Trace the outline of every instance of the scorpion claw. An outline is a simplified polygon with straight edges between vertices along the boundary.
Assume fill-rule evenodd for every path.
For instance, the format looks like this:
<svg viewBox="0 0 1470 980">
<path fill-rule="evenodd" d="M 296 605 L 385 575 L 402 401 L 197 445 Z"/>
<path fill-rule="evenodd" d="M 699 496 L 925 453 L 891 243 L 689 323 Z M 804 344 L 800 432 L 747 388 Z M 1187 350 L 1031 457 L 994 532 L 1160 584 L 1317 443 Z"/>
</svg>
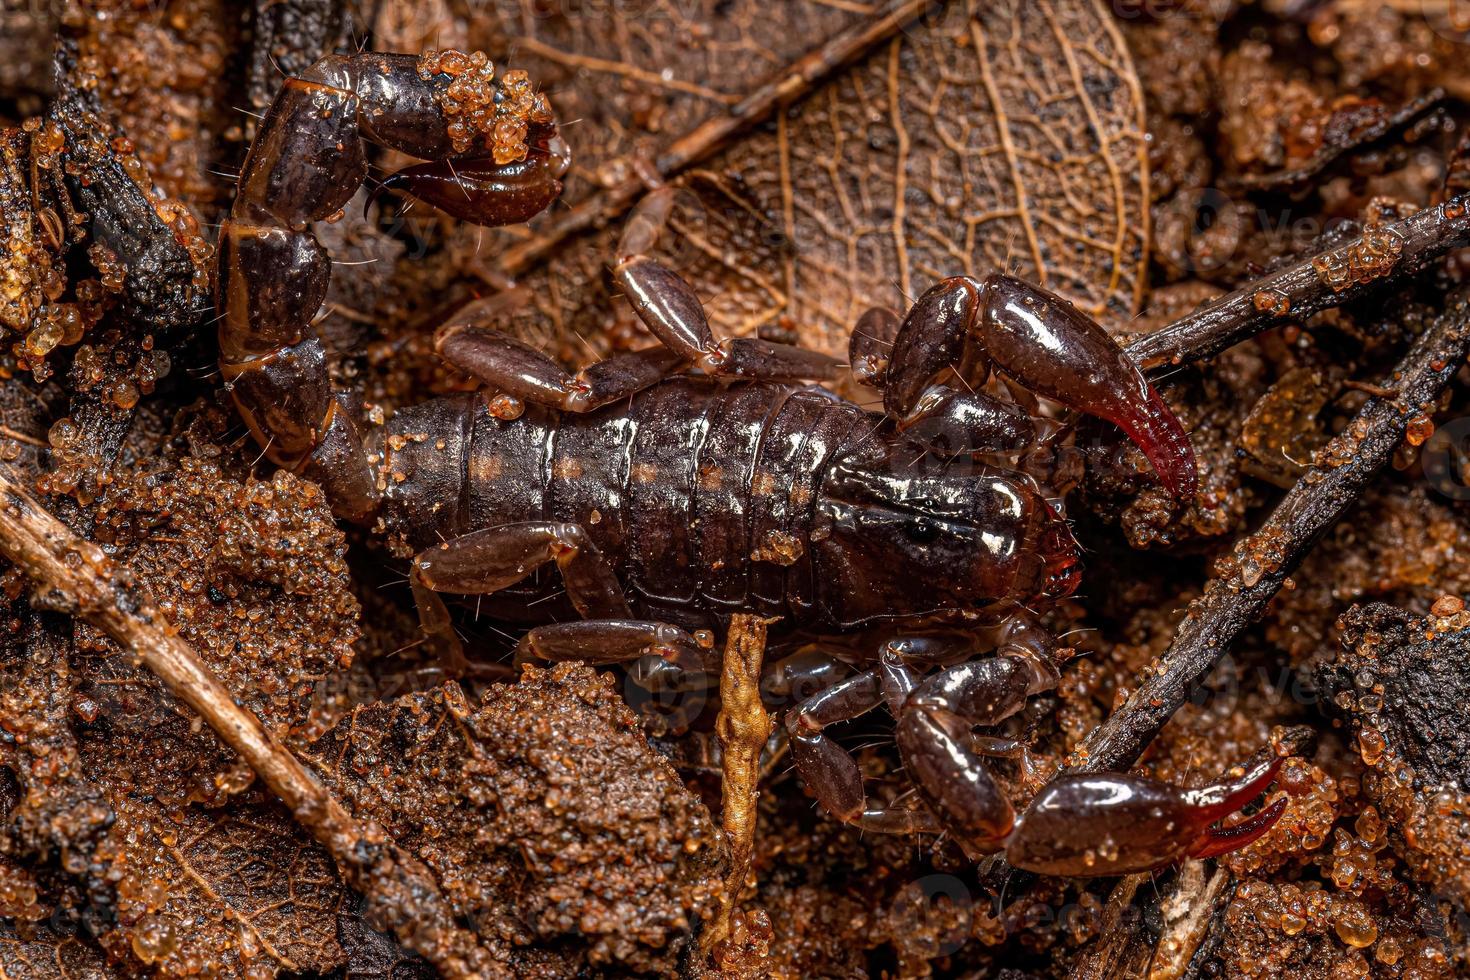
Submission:
<svg viewBox="0 0 1470 980">
<path fill-rule="evenodd" d="M 565 170 L 563 157 L 538 151 L 521 161 L 501 165 L 488 158 L 441 159 L 409 167 L 391 175 L 380 183 L 371 196 L 369 204 L 386 190 L 400 190 L 456 218 L 485 226 L 509 225 L 527 221 L 556 201 L 562 189 L 561 175 Z"/>
<path fill-rule="evenodd" d="M 1043 873 L 1077 876 L 1113 875 L 1157 869 L 1189 857 L 1213 857 L 1241 848 L 1265 834 L 1284 812 L 1285 801 L 1278 801 L 1231 827 L 1212 826 L 1261 794 L 1274 779 L 1282 760 L 1274 759 L 1254 768 L 1238 781 L 1183 791 L 1156 780 L 1125 773 L 1073 774 L 1059 776 L 1041 790 L 1021 817 L 1007 847 L 1007 858 L 1014 866 Z"/>
<path fill-rule="evenodd" d="M 1283 761 L 1278 756 L 1257 765 L 1239 779 L 1232 782 L 1214 784 L 1197 789 L 1181 791 L 1179 795 L 1184 803 L 1195 811 L 1197 824 L 1208 825 L 1229 815 L 1259 796 L 1274 781 Z"/>
<path fill-rule="evenodd" d="M 1285 811 L 1287 802 L 1284 797 L 1276 800 L 1254 815 L 1232 826 L 1207 828 L 1193 849 L 1189 852 L 1191 857 L 1203 859 L 1218 856 L 1245 847 L 1268 832 Z"/>
<path fill-rule="evenodd" d="M 1177 497 L 1192 498 L 1198 485 L 1194 454 L 1182 426 L 1136 365 L 1097 323 L 1051 292 L 1010 276 L 996 275 L 987 280 L 988 300 L 980 325 L 988 354 L 1002 371 L 1035 392 L 1120 426 L 1145 454 L 1167 488 Z"/>
</svg>

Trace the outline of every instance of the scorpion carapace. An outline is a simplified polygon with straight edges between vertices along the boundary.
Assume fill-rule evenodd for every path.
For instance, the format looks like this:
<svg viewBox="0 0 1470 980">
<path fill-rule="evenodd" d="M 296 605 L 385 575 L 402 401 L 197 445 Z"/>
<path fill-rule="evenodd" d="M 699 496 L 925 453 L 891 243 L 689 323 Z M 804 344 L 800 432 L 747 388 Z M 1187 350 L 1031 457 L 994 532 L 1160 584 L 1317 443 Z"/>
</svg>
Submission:
<svg viewBox="0 0 1470 980">
<path fill-rule="evenodd" d="M 772 676 L 820 688 L 785 715 L 796 765 L 815 796 L 836 817 L 876 831 L 949 831 L 973 855 L 1002 848 L 1022 866 L 1082 876 L 1152 866 L 1241 845 L 1267 829 L 1281 809 L 1269 808 L 1226 831 L 1210 827 L 1261 793 L 1275 769 L 1264 765 L 1237 783 L 1188 792 L 1127 774 L 1053 780 L 1019 819 L 988 770 L 988 757 L 1023 755 L 1024 745 L 978 729 L 995 726 L 1058 682 L 1063 656 L 1034 613 L 1077 587 L 1079 551 L 1053 493 L 1006 459 L 1042 458 L 1067 429 L 1026 410 L 1018 385 L 1119 423 L 1142 448 L 1172 491 L 1192 492 L 1195 463 L 1187 440 L 1163 402 L 1099 326 L 1047 291 L 1007 276 L 941 281 L 903 319 L 879 310 L 862 317 L 850 351 L 854 372 L 884 393 L 880 416 L 807 382 L 832 379 L 840 363 L 821 354 L 753 338 L 716 339 L 695 290 L 649 254 L 671 210 L 671 191 L 658 188 L 634 208 L 611 273 L 660 345 L 604 360 L 575 374 L 493 326 L 498 297 L 467 306 L 436 333 L 436 350 L 487 390 L 403 407 L 384 426 L 365 432 L 327 380 L 324 349 L 310 327 L 326 290 L 329 262 L 307 225 L 341 207 L 364 177 L 364 138 L 432 159 L 389 182 L 477 222 L 518 221 L 553 198 L 568 159 L 545 109 L 519 77 L 494 87 L 485 58 L 448 53 L 420 60 L 392 54 L 328 58 L 285 88 L 257 133 L 221 249 L 222 359 L 236 402 L 272 460 L 318 479 L 341 517 L 371 521 L 418 549 L 409 577 L 425 633 L 448 673 L 471 671 L 442 595 L 479 596 L 494 616 L 540 622 L 520 640 L 519 655 L 633 665 L 632 677 L 659 690 L 703 687 L 716 665 L 708 630 L 739 610 L 778 616 L 800 637 L 848 637 L 847 656 L 780 660 Z M 856 761 L 826 730 L 882 704 L 894 715 L 896 740 L 922 807 L 870 805 Z"/>
</svg>

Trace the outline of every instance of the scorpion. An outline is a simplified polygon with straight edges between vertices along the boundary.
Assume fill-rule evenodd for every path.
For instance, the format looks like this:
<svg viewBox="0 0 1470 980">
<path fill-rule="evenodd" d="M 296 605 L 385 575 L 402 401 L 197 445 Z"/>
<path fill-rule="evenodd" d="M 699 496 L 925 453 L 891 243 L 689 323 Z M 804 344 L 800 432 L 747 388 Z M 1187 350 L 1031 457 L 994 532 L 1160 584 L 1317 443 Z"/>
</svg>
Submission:
<svg viewBox="0 0 1470 980">
<path fill-rule="evenodd" d="M 1059 433 L 1055 423 L 985 388 L 991 377 L 1121 426 L 1175 496 L 1193 496 L 1197 478 L 1188 436 L 1155 390 L 1100 325 L 1054 294 L 1009 275 L 946 278 L 923 294 L 904 316 L 876 309 L 860 319 L 848 354 L 857 379 L 882 391 L 881 415 L 825 389 L 843 363 L 826 355 L 753 337 L 716 338 L 695 289 L 650 255 L 673 204 L 668 188 L 656 188 L 632 210 L 611 273 L 658 345 L 609 357 L 573 374 L 535 348 L 494 327 L 483 300 L 453 315 L 434 335 L 437 353 L 483 388 L 402 408 L 374 432 L 362 427 L 329 376 L 327 353 L 313 326 L 330 278 L 330 258 L 310 227 L 341 210 L 367 179 L 366 142 L 423 159 L 381 183 L 481 226 L 524 222 L 556 200 L 571 159 L 548 104 L 521 72 L 499 73 L 483 53 L 332 54 L 283 84 L 250 146 L 230 215 L 219 233 L 220 364 L 235 406 L 271 461 L 319 482 L 337 517 L 395 533 L 419 547 L 409 577 L 423 630 L 451 674 L 468 668 L 443 595 L 482 596 L 496 616 L 535 624 L 518 643 L 519 655 L 632 666 L 639 683 L 673 689 L 715 669 L 710 630 L 738 611 L 783 617 L 795 630 L 872 638 L 864 669 L 838 680 L 824 667 L 785 662 L 785 677 L 824 685 L 785 714 L 795 766 L 818 802 L 835 818 L 874 832 L 950 834 L 973 859 L 1002 850 L 1015 867 L 1071 875 L 1118 874 L 1231 851 L 1262 835 L 1284 811 L 1281 800 L 1229 825 L 1222 823 L 1269 787 L 1280 759 L 1254 765 L 1238 779 L 1188 791 L 1132 774 L 1059 775 L 1018 815 L 985 760 L 1025 751 L 1017 742 L 981 734 L 1058 684 L 1066 654 L 1036 616 L 1079 585 L 1079 550 L 1061 509 L 1035 477 L 1003 461 L 1042 451 Z M 894 716 L 896 743 L 922 807 L 869 802 L 857 761 L 825 731 L 883 704 Z M 919 471 L 909 451 L 915 442 L 965 466 Z M 536 573 L 555 564 L 561 588 Z"/>
</svg>

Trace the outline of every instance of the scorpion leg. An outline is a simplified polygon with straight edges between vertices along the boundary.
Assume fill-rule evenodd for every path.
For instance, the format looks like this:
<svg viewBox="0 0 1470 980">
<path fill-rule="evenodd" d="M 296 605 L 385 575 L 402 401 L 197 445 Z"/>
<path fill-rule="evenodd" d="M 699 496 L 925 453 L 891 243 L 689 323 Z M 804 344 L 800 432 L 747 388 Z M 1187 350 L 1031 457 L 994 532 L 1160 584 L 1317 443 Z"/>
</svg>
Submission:
<svg viewBox="0 0 1470 980">
<path fill-rule="evenodd" d="M 719 671 L 718 659 L 710 647 L 678 627 L 655 621 L 608 619 L 555 624 L 531 629 L 516 647 L 515 662 L 519 664 L 533 658 L 555 662 L 580 661 L 594 665 L 630 663 L 629 678 L 650 695 L 683 695 L 707 690 Z M 674 710 L 661 712 L 664 722 L 678 729 L 692 722 L 706 699 L 681 697 Z"/>
<path fill-rule="evenodd" d="M 984 361 L 1038 394 L 1119 425 L 1146 455 L 1166 486 L 1179 497 L 1193 496 L 1198 484 L 1190 441 L 1168 407 L 1114 340 L 1095 322 L 1060 297 L 1013 277 L 996 274 L 981 281 L 961 276 L 940 281 L 916 302 L 899 330 L 887 368 L 884 389 L 884 409 L 904 427 L 941 412 L 962 418 L 991 412 L 994 406 L 966 404 L 975 394 L 932 390 L 948 372 Z"/>
<path fill-rule="evenodd" d="M 645 253 L 652 249 L 669 217 L 674 200 L 671 188 L 662 188 L 647 195 L 634 210 L 623 233 L 613 274 L 640 318 L 664 345 L 711 376 L 773 380 L 826 380 L 835 377 L 840 362 L 819 352 L 753 338 L 716 340 L 699 297 L 684 279 Z"/>
<path fill-rule="evenodd" d="M 498 308 L 497 296 L 468 305 L 435 333 L 435 349 L 451 364 L 497 391 L 530 402 L 581 414 L 627 398 L 680 371 L 686 363 L 680 356 L 662 346 L 604 359 L 573 375 L 540 351 L 499 330 L 483 325 L 486 312 Z"/>
<path fill-rule="evenodd" d="M 803 648 L 776 661 L 766 669 L 761 681 L 761 694 L 768 704 L 795 706 L 814 694 L 831 687 L 851 674 L 852 670 L 844 661 L 817 648 Z"/>
<path fill-rule="evenodd" d="M 884 385 L 888 362 L 902 321 L 896 313 L 889 309 L 875 306 L 862 315 L 854 327 L 849 340 L 849 366 L 854 379 L 859 384 L 881 389 Z"/>
<path fill-rule="evenodd" d="M 449 665 L 456 668 L 464 666 L 463 651 L 440 594 L 489 595 L 519 582 L 553 560 L 559 567 L 569 597 L 579 613 L 588 618 L 625 618 L 631 614 L 619 581 L 580 524 L 551 522 L 524 522 L 476 531 L 420 552 L 413 561 L 410 579 L 425 634 L 438 647 Z"/>
<path fill-rule="evenodd" d="M 920 810 L 868 805 L 858 764 L 851 754 L 825 733 L 827 726 L 854 719 L 885 702 L 896 711 L 916 685 L 908 674 L 890 669 L 891 663 L 906 659 L 929 663 L 952 660 L 958 650 L 973 647 L 973 636 L 954 632 L 937 635 L 894 638 L 885 645 L 880 668 L 854 674 L 808 698 L 786 714 L 785 723 L 795 763 L 808 788 L 832 817 L 876 832 L 893 833 L 936 832 L 942 828 L 931 813 Z"/>
<path fill-rule="evenodd" d="M 1116 875 L 1164 867 L 1188 857 L 1212 857 L 1244 846 L 1266 833 L 1285 811 L 1285 798 L 1279 799 L 1247 818 L 1229 827 L 1212 826 L 1260 796 L 1274 780 L 1282 760 L 1277 757 L 1255 766 L 1238 780 L 1187 791 L 1143 776 L 1110 773 L 1061 775 L 1042 788 L 1020 818 L 1006 851 L 1010 864 L 1041 873 L 1081 876 Z"/>
<path fill-rule="evenodd" d="M 953 665 L 919 681 L 908 662 L 886 650 L 880 669 L 894 677 L 893 690 L 906 692 L 897 713 L 896 740 L 905 766 L 927 806 L 973 860 L 995 851 L 1003 845 L 1015 821 L 1014 809 L 984 762 L 985 757 L 1022 754 L 1023 748 L 1013 741 L 975 735 L 974 727 L 995 725 L 1022 708 L 1029 697 L 1056 686 L 1060 676 L 1053 654 L 1054 641 L 1025 613 L 1003 624 L 996 656 Z"/>
<path fill-rule="evenodd" d="M 785 716 L 785 723 L 795 764 L 809 790 L 832 816 L 845 822 L 855 822 L 864 814 L 866 801 L 861 772 L 853 756 L 824 733 L 827 726 L 856 718 L 883 703 L 882 685 L 877 671 L 869 670 L 852 676 L 807 699 Z"/>
<path fill-rule="evenodd" d="M 596 666 L 636 661 L 646 656 L 652 656 L 685 672 L 704 672 L 712 666 L 710 650 L 685 630 L 665 623 L 628 619 L 591 619 L 536 627 L 525 634 L 517 646 L 517 660 L 535 658 L 553 662 L 582 661 Z M 656 678 L 660 682 L 669 680 L 667 675 Z"/>
</svg>

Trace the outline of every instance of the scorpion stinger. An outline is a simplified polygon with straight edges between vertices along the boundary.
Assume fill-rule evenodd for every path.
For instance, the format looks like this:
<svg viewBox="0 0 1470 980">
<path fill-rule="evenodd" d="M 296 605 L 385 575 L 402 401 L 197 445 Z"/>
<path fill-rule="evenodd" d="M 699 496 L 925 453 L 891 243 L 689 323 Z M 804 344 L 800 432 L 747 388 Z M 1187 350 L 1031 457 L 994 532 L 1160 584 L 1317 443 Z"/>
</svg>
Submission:
<svg viewBox="0 0 1470 980">
<path fill-rule="evenodd" d="M 555 135 L 538 137 L 526 158 L 503 163 L 487 158 L 468 158 L 435 160 L 400 170 L 380 182 L 369 199 L 369 204 L 385 191 L 399 189 L 457 218 L 481 225 L 499 225 L 525 222 L 547 208 L 561 194 L 561 180 L 570 164 L 570 153 L 564 141 Z"/>
<path fill-rule="evenodd" d="M 1042 288 L 1007 275 L 994 274 L 982 280 L 959 276 L 936 284 L 917 301 L 899 330 L 885 374 L 885 408 L 903 428 L 941 415 L 952 424 L 970 428 L 997 450 L 1028 443 L 1032 434 L 1021 428 L 1020 410 L 980 391 L 960 392 L 937 380 L 956 367 L 964 376 L 991 364 L 1024 387 L 1071 408 L 1117 423 L 1144 452 L 1166 486 L 1176 497 L 1191 498 L 1197 490 L 1196 462 L 1188 439 L 1176 418 L 1138 368 L 1099 325 L 1062 298 Z"/>
</svg>

